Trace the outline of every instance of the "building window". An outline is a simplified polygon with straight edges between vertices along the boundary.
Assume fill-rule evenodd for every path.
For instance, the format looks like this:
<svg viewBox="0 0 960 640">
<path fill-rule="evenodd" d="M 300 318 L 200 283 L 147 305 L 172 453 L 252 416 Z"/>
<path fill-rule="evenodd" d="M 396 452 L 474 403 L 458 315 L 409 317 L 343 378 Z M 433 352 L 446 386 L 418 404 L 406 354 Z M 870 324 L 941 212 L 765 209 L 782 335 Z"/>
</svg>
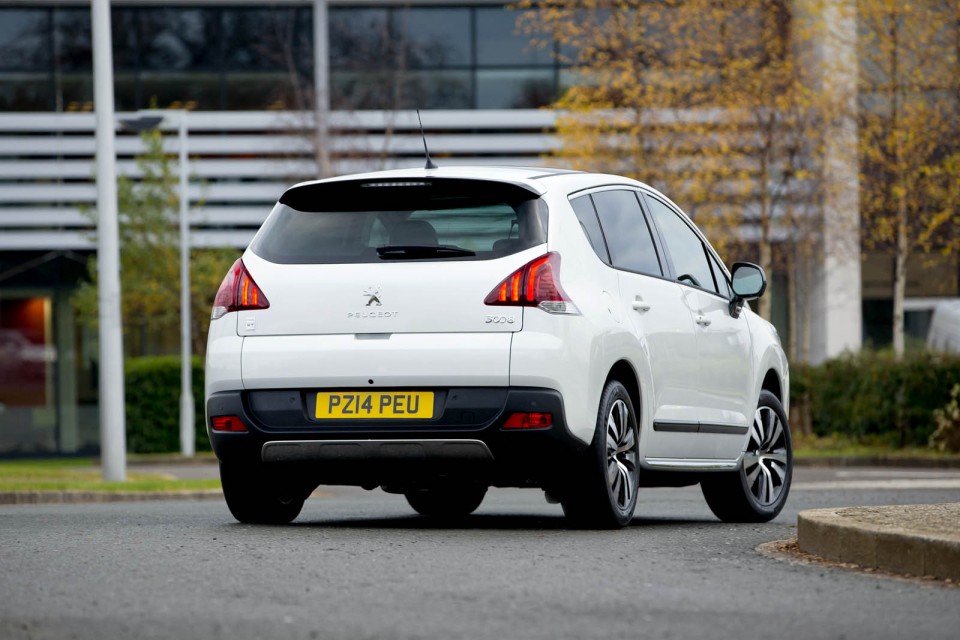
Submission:
<svg viewBox="0 0 960 640">
<path fill-rule="evenodd" d="M 501 6 L 398 6 L 334 6 L 329 10 L 331 101 L 335 109 L 486 108 L 535 108 L 550 104 L 560 93 L 565 66 L 556 61 L 556 47 L 536 48 L 515 26 L 520 13 Z M 119 5 L 111 11 L 116 109 L 133 110 L 152 106 L 215 110 L 310 109 L 313 95 L 313 13 L 307 2 L 301 6 L 197 5 L 168 7 Z M 88 111 L 94 108 L 90 11 L 84 7 L 51 5 L 39 8 L 0 8 L 0 108 L 9 111 Z"/>
<path fill-rule="evenodd" d="M 333 7 L 330 11 L 331 102 L 335 109 L 401 109 L 424 108 L 466 109 L 537 108 L 550 104 L 558 95 L 561 65 L 557 62 L 554 49 L 534 48 L 526 35 L 517 33 L 516 20 L 520 14 L 505 7 L 398 7 Z"/>
<path fill-rule="evenodd" d="M 3 11 L 0 21 L 0 110 L 10 111 L 19 110 L 44 110 L 52 108 L 52 79 L 51 74 L 52 30 L 50 10 L 45 9 L 8 9 Z"/>
</svg>

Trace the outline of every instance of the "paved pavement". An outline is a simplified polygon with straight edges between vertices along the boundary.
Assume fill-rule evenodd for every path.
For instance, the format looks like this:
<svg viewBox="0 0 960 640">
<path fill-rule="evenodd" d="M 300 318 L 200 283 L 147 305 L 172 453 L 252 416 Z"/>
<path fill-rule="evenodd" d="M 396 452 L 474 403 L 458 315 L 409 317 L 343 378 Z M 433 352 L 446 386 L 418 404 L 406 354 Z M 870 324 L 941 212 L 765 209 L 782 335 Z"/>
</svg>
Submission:
<svg viewBox="0 0 960 640">
<path fill-rule="evenodd" d="M 930 584 L 879 579 L 872 575 L 774 560 L 754 551 L 761 543 L 794 536 L 797 512 L 814 508 L 942 503 L 960 500 L 960 489 L 922 488 L 923 483 L 951 478 L 900 478 L 918 486 L 866 490 L 854 487 L 865 479 L 818 471 L 811 475 L 799 470 L 795 489 L 781 517 L 765 525 L 726 525 L 713 518 L 696 488 L 644 490 L 634 525 L 616 533 L 567 530 L 558 505 L 546 505 L 539 491 L 492 490 L 477 514 L 457 526 L 439 526 L 414 515 L 401 497 L 351 488 L 333 488 L 327 496 L 309 500 L 299 520 L 287 528 L 238 525 L 219 501 L 0 507 L 0 638 L 190 638 L 242 640 L 248 638 L 533 638 L 872 638 L 955 638 L 960 622 L 960 590 Z"/>
<path fill-rule="evenodd" d="M 829 559 L 902 574 L 932 577 L 960 582 L 960 503 L 944 504 L 833 508 L 804 511 L 798 514 L 798 543 L 802 551 Z M 938 490 L 953 491 L 960 499 L 960 470 L 933 469 L 817 467 L 797 467 L 793 485 L 793 492 L 818 491 L 889 491 Z M 197 500 L 222 500 L 219 490 L 135 494 L 88 492 L 26 492 L 15 495 L 0 493 L 0 504 L 27 504 L 186 499 Z M 130 465 L 130 470 L 165 474 L 172 478 L 217 478 L 219 473 L 215 462 L 196 461 L 187 464 L 181 463 Z"/>
<path fill-rule="evenodd" d="M 829 559 L 913 576 L 928 576 L 960 582 L 960 502 L 940 505 L 910 505 L 894 507 L 860 507 L 812 510 L 798 514 L 798 543 L 802 551 Z M 900 491 L 926 489 L 956 490 L 960 499 L 960 470 L 888 467 L 814 467 L 796 467 L 793 491 L 870 491 L 883 490 Z M 180 465 L 152 466 L 151 470 L 182 478 L 217 477 L 216 464 Z"/>
</svg>

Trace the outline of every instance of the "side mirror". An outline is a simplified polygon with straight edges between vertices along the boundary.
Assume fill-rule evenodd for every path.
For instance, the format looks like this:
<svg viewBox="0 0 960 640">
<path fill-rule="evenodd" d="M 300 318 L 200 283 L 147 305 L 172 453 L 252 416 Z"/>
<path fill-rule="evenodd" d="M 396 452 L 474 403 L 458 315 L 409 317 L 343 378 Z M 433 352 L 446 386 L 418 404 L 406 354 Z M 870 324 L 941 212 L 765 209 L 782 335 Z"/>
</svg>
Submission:
<svg viewBox="0 0 960 640">
<path fill-rule="evenodd" d="M 756 299 L 763 295 L 767 283 L 765 274 L 762 268 L 754 264 L 743 262 L 738 262 L 733 264 L 731 275 L 733 292 L 738 297 L 748 300 Z"/>
<path fill-rule="evenodd" d="M 732 317 L 737 318 L 740 314 L 745 301 L 758 298 L 763 295 L 767 284 L 766 276 L 762 268 L 751 263 L 739 262 L 733 264 L 731 272 L 731 287 L 735 296 L 730 303 L 730 312 Z"/>
</svg>

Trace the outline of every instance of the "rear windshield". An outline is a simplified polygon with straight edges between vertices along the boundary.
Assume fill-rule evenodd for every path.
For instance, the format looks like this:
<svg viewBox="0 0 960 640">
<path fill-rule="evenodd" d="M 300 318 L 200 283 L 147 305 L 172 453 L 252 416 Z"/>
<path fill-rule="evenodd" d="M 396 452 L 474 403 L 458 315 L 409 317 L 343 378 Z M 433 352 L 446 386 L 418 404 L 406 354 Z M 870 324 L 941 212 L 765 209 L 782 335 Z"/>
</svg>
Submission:
<svg viewBox="0 0 960 640">
<path fill-rule="evenodd" d="M 545 203 L 534 194 L 519 186 L 479 180 L 434 180 L 421 181 L 349 182 L 306 185 L 289 190 L 281 199 L 250 246 L 258 256 L 275 263 L 298 264 L 371 263 L 395 260 L 482 260 L 506 256 L 546 242 L 547 210 Z"/>
</svg>

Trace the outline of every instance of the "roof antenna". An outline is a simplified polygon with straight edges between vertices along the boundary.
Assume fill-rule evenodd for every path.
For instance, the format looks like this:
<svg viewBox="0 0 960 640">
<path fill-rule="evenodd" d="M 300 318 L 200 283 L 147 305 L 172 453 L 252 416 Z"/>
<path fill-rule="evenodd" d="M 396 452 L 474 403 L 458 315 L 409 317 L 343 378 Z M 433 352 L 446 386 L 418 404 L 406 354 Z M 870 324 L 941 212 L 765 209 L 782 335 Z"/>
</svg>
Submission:
<svg viewBox="0 0 960 640">
<path fill-rule="evenodd" d="M 429 170 L 439 168 L 432 161 L 429 154 L 426 141 L 419 109 L 417 109 L 418 122 L 419 122 L 426 158 L 425 169 Z"/>
</svg>

